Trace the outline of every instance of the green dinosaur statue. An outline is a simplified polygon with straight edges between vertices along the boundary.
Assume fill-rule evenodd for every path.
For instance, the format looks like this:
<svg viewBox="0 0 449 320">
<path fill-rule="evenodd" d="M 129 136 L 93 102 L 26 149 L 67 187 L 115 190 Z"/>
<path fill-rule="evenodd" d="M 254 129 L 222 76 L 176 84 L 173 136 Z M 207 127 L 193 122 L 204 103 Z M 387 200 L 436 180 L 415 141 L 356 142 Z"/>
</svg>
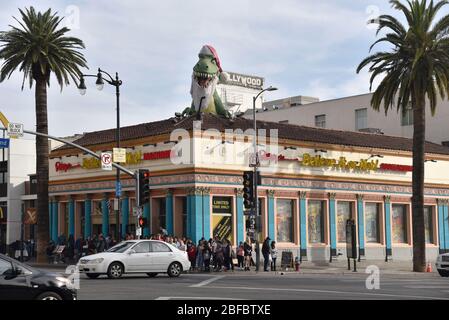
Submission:
<svg viewBox="0 0 449 320">
<path fill-rule="evenodd" d="M 226 109 L 219 96 L 216 90 L 216 87 L 220 78 L 226 77 L 226 73 L 222 70 L 219 58 L 215 49 L 209 45 L 204 45 L 199 54 L 199 60 L 193 69 L 191 90 L 192 102 L 191 107 L 186 108 L 182 113 L 182 116 L 197 114 L 197 112 L 216 114 L 228 118 L 232 117 Z"/>
</svg>

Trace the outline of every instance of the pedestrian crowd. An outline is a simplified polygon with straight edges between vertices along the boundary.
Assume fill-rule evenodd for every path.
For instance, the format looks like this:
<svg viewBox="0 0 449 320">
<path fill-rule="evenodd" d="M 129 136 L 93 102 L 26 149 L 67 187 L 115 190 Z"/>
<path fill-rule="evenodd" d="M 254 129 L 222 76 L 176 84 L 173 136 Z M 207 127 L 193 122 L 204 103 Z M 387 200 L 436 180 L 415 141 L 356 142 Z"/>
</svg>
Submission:
<svg viewBox="0 0 449 320">
<path fill-rule="evenodd" d="M 249 237 L 244 242 L 240 242 L 238 246 L 233 247 L 229 239 L 221 239 L 216 235 L 208 240 L 202 237 L 196 244 L 190 238 L 182 237 L 170 236 L 165 229 L 160 228 L 160 233 L 142 238 L 147 239 L 163 241 L 174 246 L 180 250 L 187 252 L 188 258 L 191 263 L 191 267 L 190 271 L 207 272 L 224 272 L 237 269 L 244 271 L 250 271 L 255 264 L 254 244 Z M 51 240 L 47 247 L 46 252 L 50 263 L 76 263 L 81 257 L 106 251 L 117 244 L 114 238 L 110 235 L 106 236 L 99 234 L 86 239 L 82 236 L 75 240 L 71 234 L 67 240 L 63 234 L 58 239 L 56 243 Z M 276 271 L 276 263 L 277 255 L 276 242 L 267 237 L 262 245 L 262 251 L 264 271 Z M 135 235 L 130 233 L 125 235 L 124 240 L 136 240 Z"/>
</svg>

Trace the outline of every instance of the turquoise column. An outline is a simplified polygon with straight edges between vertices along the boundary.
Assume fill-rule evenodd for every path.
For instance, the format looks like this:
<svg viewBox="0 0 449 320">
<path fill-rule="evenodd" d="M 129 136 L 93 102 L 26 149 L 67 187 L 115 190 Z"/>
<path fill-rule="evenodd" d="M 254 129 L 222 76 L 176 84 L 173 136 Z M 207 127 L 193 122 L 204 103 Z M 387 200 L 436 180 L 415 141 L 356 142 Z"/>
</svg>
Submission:
<svg viewBox="0 0 449 320">
<path fill-rule="evenodd" d="M 165 200 L 166 202 L 166 229 L 169 235 L 174 235 L 174 221 L 173 202 L 173 194 L 172 190 L 168 190 Z"/>
<path fill-rule="evenodd" d="M 186 237 L 192 239 L 193 234 L 192 223 L 192 214 L 191 203 L 192 201 L 190 192 L 192 191 L 188 190 L 187 195 L 186 203 L 187 217 L 187 228 L 186 226 L 187 233 Z M 196 242 L 195 245 L 197 245 Z"/>
<path fill-rule="evenodd" d="M 85 211 L 85 219 L 84 234 L 84 238 L 86 239 L 92 236 L 92 224 L 91 220 L 92 204 L 92 200 L 88 199 L 85 199 L 84 203 Z"/>
<path fill-rule="evenodd" d="M 237 226 L 237 230 L 236 235 L 237 233 L 237 239 L 236 243 L 237 245 L 241 242 L 245 242 L 244 235 L 244 222 L 243 201 L 243 189 L 236 189 L 236 210 Z"/>
<path fill-rule="evenodd" d="M 52 219 L 52 240 L 56 243 L 58 240 L 58 209 L 59 203 L 56 201 L 53 202 Z"/>
<path fill-rule="evenodd" d="M 443 209 L 444 215 L 443 221 L 444 229 L 444 248 L 445 252 L 449 252 L 449 213 L 448 202 L 447 199 L 444 203 Z"/>
<path fill-rule="evenodd" d="M 276 239 L 275 228 L 275 201 L 274 194 L 275 194 L 274 190 L 268 190 L 267 192 L 268 206 L 268 215 L 267 219 L 268 225 L 268 235 L 272 240 Z"/>
<path fill-rule="evenodd" d="M 73 199 L 69 199 L 68 206 L 69 204 L 69 236 L 71 235 L 74 237 L 76 237 L 75 232 L 75 203 Z"/>
<path fill-rule="evenodd" d="M 210 188 L 203 188 L 202 190 L 203 194 L 202 199 L 202 212 L 203 226 L 202 235 L 205 239 L 209 239 L 209 238 L 211 234 L 211 224 L 210 220 L 211 214 L 210 208 L 211 210 L 210 199 Z"/>
<path fill-rule="evenodd" d="M 391 206 L 390 201 L 391 197 L 389 196 L 385 196 L 384 201 L 385 226 L 385 237 L 386 253 L 386 257 L 385 261 L 388 261 L 388 258 L 392 256 L 392 245 L 391 224 Z"/>
<path fill-rule="evenodd" d="M 51 199 L 49 202 L 49 237 L 51 241 L 53 239 L 52 234 L 53 236 L 52 231 L 52 224 L 53 208 L 53 202 Z"/>
<path fill-rule="evenodd" d="M 438 223 L 439 249 L 440 253 L 444 253 L 445 251 L 445 240 L 444 219 L 444 201 L 443 199 L 437 199 Z"/>
<path fill-rule="evenodd" d="M 332 258 L 337 256 L 337 237 L 336 216 L 336 193 L 329 193 L 329 211 L 330 233 L 330 261 L 332 261 Z"/>
<path fill-rule="evenodd" d="M 300 260 L 307 260 L 307 222 L 306 201 L 306 192 L 299 192 L 300 200 Z"/>
<path fill-rule="evenodd" d="M 124 239 L 126 235 L 127 231 L 127 227 L 129 223 L 129 198 L 127 195 L 122 199 L 121 204 L 122 205 L 121 212 L 122 213 L 121 220 L 121 235 L 122 239 Z"/>
<path fill-rule="evenodd" d="M 151 207 L 150 205 L 151 199 L 150 197 L 150 202 L 146 203 L 143 208 L 143 217 L 147 219 L 147 223 L 145 227 L 143 229 L 143 236 L 150 236 L 151 218 Z M 169 233 L 170 235 L 170 232 Z"/>
<path fill-rule="evenodd" d="M 361 194 L 357 195 L 358 221 L 358 230 L 359 250 L 359 262 L 361 258 L 365 256 L 365 241 L 364 234 L 365 236 L 364 221 L 364 213 L 363 196 L 364 195 Z"/>
<path fill-rule="evenodd" d="M 105 238 L 108 235 L 109 231 L 109 209 L 107 204 L 108 200 L 109 199 L 104 198 L 102 201 L 102 233 Z"/>
<path fill-rule="evenodd" d="M 203 234 L 203 230 L 202 209 L 202 192 L 201 188 L 195 188 L 193 192 L 191 203 L 191 207 L 192 223 L 193 223 L 192 228 L 192 242 L 197 243 L 202 238 Z"/>
</svg>

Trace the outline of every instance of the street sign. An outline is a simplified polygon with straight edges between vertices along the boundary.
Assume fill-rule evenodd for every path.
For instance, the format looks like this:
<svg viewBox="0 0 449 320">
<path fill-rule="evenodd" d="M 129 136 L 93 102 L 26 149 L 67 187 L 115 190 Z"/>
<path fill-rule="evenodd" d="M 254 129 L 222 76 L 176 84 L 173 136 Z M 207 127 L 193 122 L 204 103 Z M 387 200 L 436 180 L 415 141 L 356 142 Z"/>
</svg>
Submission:
<svg viewBox="0 0 449 320">
<path fill-rule="evenodd" d="M 122 187 L 121 182 L 116 182 L 116 197 L 121 197 L 122 193 Z"/>
<path fill-rule="evenodd" d="M 102 170 L 112 171 L 112 157 L 111 153 L 101 153 L 101 160 Z"/>
<path fill-rule="evenodd" d="M 124 148 L 113 148 L 113 161 L 117 163 L 126 163 L 126 149 Z"/>
<path fill-rule="evenodd" d="M 255 216 L 255 211 L 254 209 L 250 209 L 248 210 L 244 210 L 244 215 L 247 216 Z"/>
<path fill-rule="evenodd" d="M 12 122 L 8 123 L 7 133 L 8 137 L 16 139 L 16 138 L 23 137 L 23 124 L 17 123 L 10 123 Z"/>
<path fill-rule="evenodd" d="M 249 160 L 249 166 L 252 167 L 259 167 L 260 165 L 258 154 L 254 153 L 252 153 L 251 155 L 250 153 Z"/>
<path fill-rule="evenodd" d="M 0 138 L 0 149 L 9 148 L 10 140 L 11 139 L 8 139 Z"/>
<path fill-rule="evenodd" d="M 138 227 L 137 229 L 136 227 L 136 236 L 141 236 L 142 234 L 142 228 Z"/>
</svg>

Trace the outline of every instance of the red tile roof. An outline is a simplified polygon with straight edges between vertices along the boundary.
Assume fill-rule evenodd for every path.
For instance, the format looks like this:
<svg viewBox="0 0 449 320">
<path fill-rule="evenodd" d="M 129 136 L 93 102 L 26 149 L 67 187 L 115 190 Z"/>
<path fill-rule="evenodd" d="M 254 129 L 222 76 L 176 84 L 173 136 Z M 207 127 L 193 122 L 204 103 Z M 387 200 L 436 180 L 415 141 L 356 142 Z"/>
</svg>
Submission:
<svg viewBox="0 0 449 320">
<path fill-rule="evenodd" d="M 269 136 L 269 129 L 278 129 L 278 139 L 288 139 L 301 141 L 350 146 L 395 150 L 412 151 L 412 139 L 376 134 L 334 130 L 302 126 L 263 121 L 257 121 L 258 129 L 266 129 Z M 121 128 L 121 141 L 125 143 L 130 140 L 166 134 L 170 134 L 175 129 L 193 130 L 194 115 L 175 122 L 175 118 L 130 126 Z M 240 129 L 244 131 L 253 128 L 253 120 L 244 118 L 237 118 L 233 120 L 227 119 L 209 114 L 203 115 L 202 130 L 212 129 L 216 129 L 222 132 L 226 129 Z M 82 137 L 73 142 L 85 147 L 93 145 L 109 143 L 115 142 L 115 129 L 107 129 L 109 130 L 98 131 L 87 133 Z M 435 143 L 426 142 L 425 149 L 427 153 L 440 154 L 449 155 L 449 148 Z M 70 149 L 70 146 L 64 146 L 56 150 Z"/>
</svg>

